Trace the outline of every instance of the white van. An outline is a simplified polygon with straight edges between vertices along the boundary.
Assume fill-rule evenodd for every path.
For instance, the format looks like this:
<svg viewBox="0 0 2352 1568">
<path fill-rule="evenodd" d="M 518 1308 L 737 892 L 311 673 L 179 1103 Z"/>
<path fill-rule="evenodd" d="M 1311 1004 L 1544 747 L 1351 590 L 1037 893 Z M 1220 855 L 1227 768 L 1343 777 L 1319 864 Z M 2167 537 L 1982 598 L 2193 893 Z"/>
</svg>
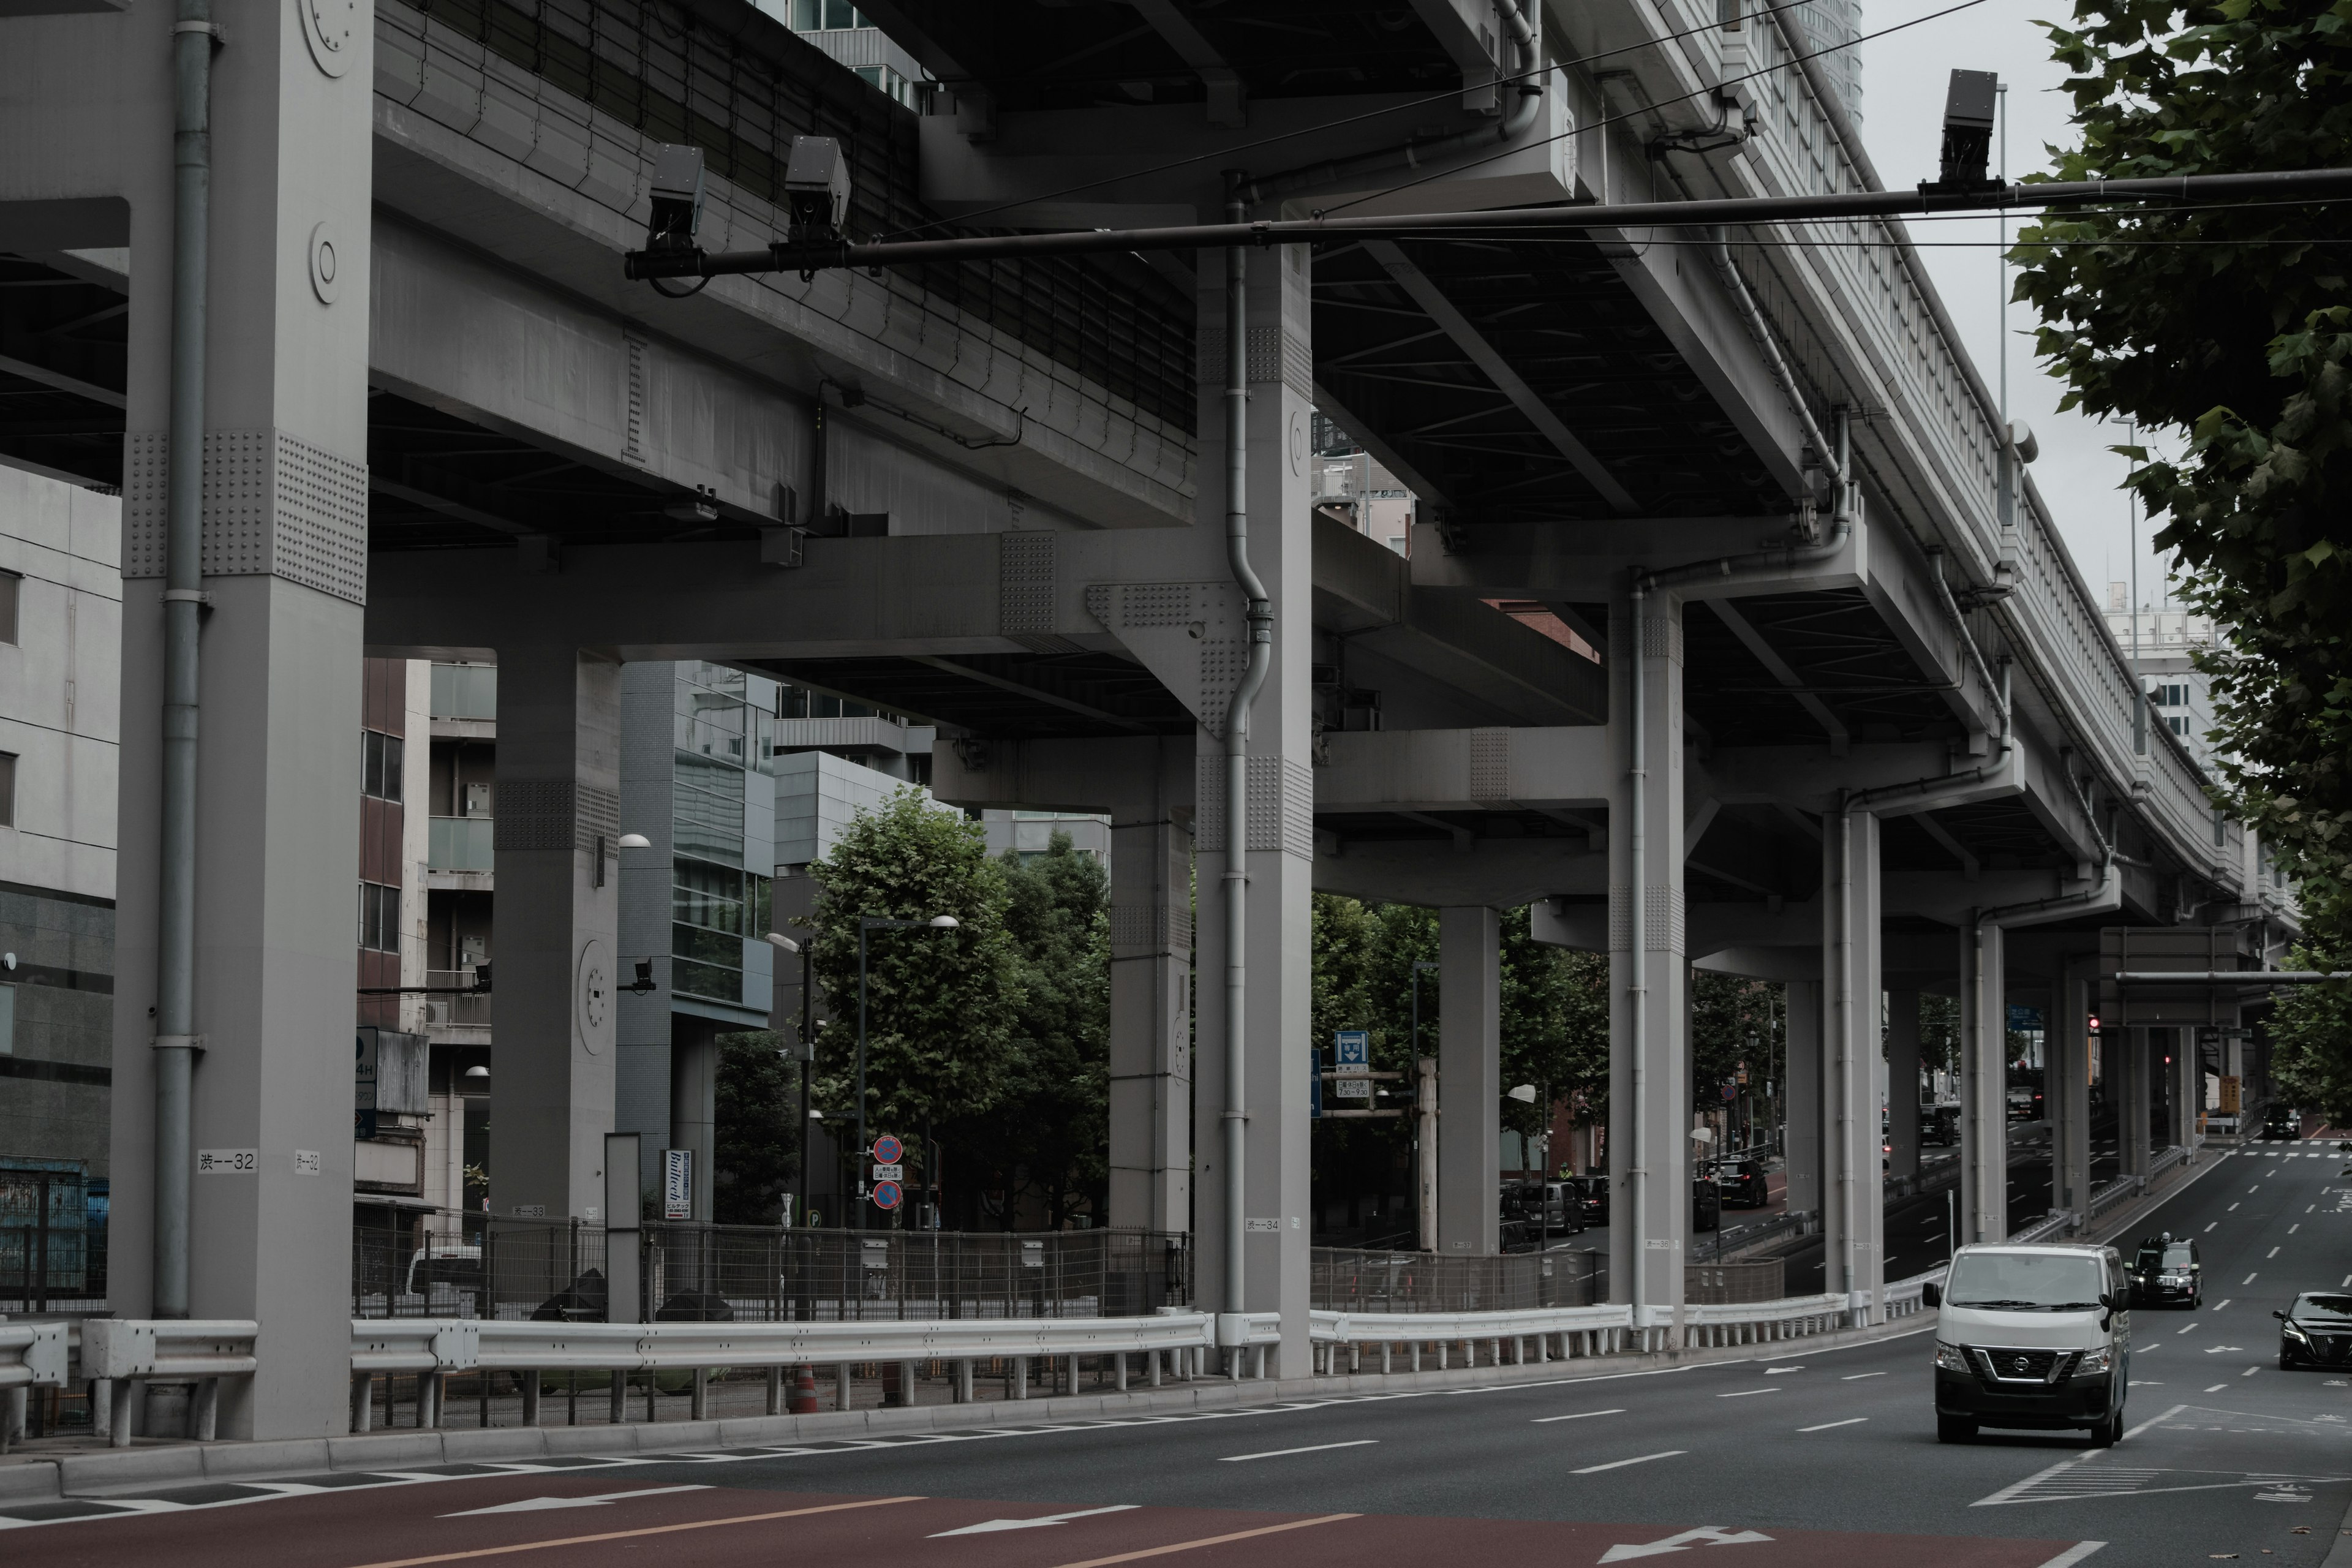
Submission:
<svg viewBox="0 0 2352 1568">
<path fill-rule="evenodd" d="M 1935 1390 L 1939 1440 L 1969 1441 L 1981 1426 L 2039 1429 L 2088 1428 L 2095 1447 L 2120 1442 L 2128 1375 L 2131 1288 L 2120 1254 L 2113 1247 L 2088 1244 L 2011 1245 L 1980 1244 L 1959 1247 L 1943 1285 L 1927 1285 L 1922 1304 L 1937 1309 Z"/>
</svg>

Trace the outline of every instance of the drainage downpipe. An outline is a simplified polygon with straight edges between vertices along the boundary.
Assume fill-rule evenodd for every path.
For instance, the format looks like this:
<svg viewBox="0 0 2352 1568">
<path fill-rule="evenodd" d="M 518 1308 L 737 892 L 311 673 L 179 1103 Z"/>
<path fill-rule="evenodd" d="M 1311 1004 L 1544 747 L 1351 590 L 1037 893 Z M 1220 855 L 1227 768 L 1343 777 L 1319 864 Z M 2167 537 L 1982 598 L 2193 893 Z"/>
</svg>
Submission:
<svg viewBox="0 0 2352 1568">
<path fill-rule="evenodd" d="M 1987 691 L 1997 695 L 2000 729 L 1999 748 L 2004 752 L 2010 744 L 2011 721 L 2007 664 L 2004 658 L 2001 677 L 1997 682 L 1986 659 L 1970 632 L 1944 573 L 1945 552 L 1939 545 L 1927 550 L 1940 602 L 1964 654 L 1976 669 Z"/>
<path fill-rule="evenodd" d="M 1310 190 L 1320 189 L 1399 169 L 1417 170 L 1429 161 L 1496 144 L 1508 145 L 1533 125 L 1545 92 L 1541 78 L 1533 75 L 1540 59 L 1534 28 L 1528 18 L 1537 0 L 1521 0 L 1520 6 L 1499 3 L 1495 10 L 1517 50 L 1519 63 L 1508 75 L 1521 78 L 1516 88 L 1517 100 L 1498 123 L 1434 139 L 1408 142 L 1345 159 L 1325 161 L 1242 183 L 1242 197 L 1253 204 Z M 1231 221 L 1246 222 L 1246 213 L 1236 213 Z"/>
<path fill-rule="evenodd" d="M 1645 718 L 1646 605 L 1651 581 L 1637 570 L 1631 584 L 1631 632 L 1628 665 L 1628 730 L 1631 752 L 1628 837 L 1632 867 L 1628 886 L 1629 1015 L 1633 1056 L 1633 1110 L 1630 1159 L 1632 1229 L 1631 1320 L 1637 1347 L 1648 1350 L 1646 1270 L 1647 1105 L 1646 1058 L 1646 807 Z"/>
<path fill-rule="evenodd" d="M 211 53 L 215 39 L 207 0 L 179 0 L 173 42 L 176 103 L 174 142 L 175 183 L 167 487 L 167 560 L 163 607 L 164 626 L 155 1068 L 153 1315 L 161 1320 L 189 1318 L 190 1196 L 194 1027 L 195 819 L 202 492 L 204 462 L 209 175 L 209 96 Z"/>
<path fill-rule="evenodd" d="M 1222 1117 L 1225 1166 L 1225 1276 L 1222 1310 L 1230 1316 L 1218 1338 L 1226 1346 L 1229 1373 L 1241 1375 L 1244 1336 L 1239 1314 L 1244 1313 L 1245 1191 L 1244 1180 L 1246 971 L 1247 773 L 1250 714 L 1270 666 L 1273 606 L 1264 584 L 1250 564 L 1247 548 L 1247 250 L 1234 247 L 1225 252 L 1226 279 L 1225 491 L 1228 566 L 1246 602 L 1249 643 L 1246 662 L 1230 699 L 1226 715 L 1225 813 L 1227 867 L 1223 879 L 1225 912 L 1225 1106 Z M 1228 216 L 1238 223 L 1246 216 L 1238 177 L 1229 177 Z"/>
<path fill-rule="evenodd" d="M 1801 392 L 1793 371 L 1780 348 L 1760 309 L 1733 261 L 1723 227 L 1708 230 L 1709 252 L 1719 279 L 1788 403 L 1799 419 L 1814 451 L 1825 463 L 1833 459 L 1832 442 L 1812 414 Z M 1847 433 L 1841 427 L 1834 453 L 1839 481 L 1850 479 L 1846 458 Z"/>
</svg>

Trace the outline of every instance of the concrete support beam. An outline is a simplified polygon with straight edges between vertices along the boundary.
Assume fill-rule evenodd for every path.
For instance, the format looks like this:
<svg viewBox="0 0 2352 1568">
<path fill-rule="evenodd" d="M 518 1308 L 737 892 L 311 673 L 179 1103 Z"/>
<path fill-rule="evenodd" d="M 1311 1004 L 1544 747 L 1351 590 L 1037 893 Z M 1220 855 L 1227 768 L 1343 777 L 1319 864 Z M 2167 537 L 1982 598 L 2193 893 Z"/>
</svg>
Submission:
<svg viewBox="0 0 2352 1568">
<path fill-rule="evenodd" d="M 2090 1131 L 2091 1047 L 2087 1031 L 2089 961 L 2072 957 L 2060 960 L 2044 1017 L 2044 1110 L 2052 1123 L 2052 1207 L 2086 1216 L 2090 1188 Z"/>
<path fill-rule="evenodd" d="M 1191 1227 L 1192 870 L 1191 837 L 1171 818 L 1171 801 L 1161 799 L 1145 819 L 1112 825 L 1109 1063 L 1109 1223 L 1115 1227 L 1182 1232 Z"/>
<path fill-rule="evenodd" d="M 1879 823 L 1875 815 L 1861 813 L 1829 815 L 1823 822 L 1824 923 L 1823 937 L 1825 1024 L 1822 1076 L 1824 1289 L 1847 1292 L 1851 1310 L 1883 1321 L 1883 1214 L 1879 1099 L 1881 1048 Z"/>
<path fill-rule="evenodd" d="M 499 1069 L 494 1078 L 490 1162 L 492 1211 L 503 1216 L 559 1220 L 600 1218 L 604 1137 L 614 1127 L 618 914 L 617 858 L 621 667 L 567 645 L 499 648 L 499 718 L 494 861 L 499 889 L 493 924 Z"/>
<path fill-rule="evenodd" d="M 1915 990 L 1892 990 L 1886 994 L 1887 1016 L 1885 1054 L 1889 1131 L 1888 1176 L 1897 1180 L 1916 1176 L 1919 1170 L 1921 1081 L 1920 993 Z"/>
<path fill-rule="evenodd" d="M 688 1153 L 690 1219 L 703 1224 L 712 1221 L 716 1173 L 716 1089 L 719 1053 L 716 1039 L 719 1026 L 709 1020 L 672 1015 L 674 1036 L 669 1055 L 670 1112 L 667 1148 Z"/>
<path fill-rule="evenodd" d="M 222 1439 L 319 1438 L 347 1432 L 352 1146 L 351 1130 L 359 794 L 371 189 L 371 34 L 363 20 L 352 28 L 340 77 L 313 66 L 299 12 L 228 0 L 214 12 L 237 47 L 214 52 L 204 391 L 203 621 L 195 734 L 193 1068 L 188 1151 L 252 1151 L 254 1160 L 173 1173 L 187 1195 L 187 1316 L 258 1321 L 263 1355 L 254 1378 L 222 1380 L 213 1430 Z M 2 22 L 0 209 L 128 208 L 127 234 L 50 238 L 53 244 L 128 246 L 129 292 L 113 1020 L 110 1306 L 126 1319 L 156 1312 L 156 1062 L 164 700 L 163 675 L 174 254 L 173 16 L 169 6 Z M 314 232 L 332 236 L 341 275 L 321 290 L 310 276 Z M 84 704 L 111 705 L 115 693 L 83 691 Z"/>
<path fill-rule="evenodd" d="M 2170 1070 L 2168 1087 L 2170 1108 L 2170 1142 L 2194 1150 L 2198 1144 L 2198 1119 L 2202 1101 L 2202 1079 L 2192 1028 L 2178 1026 L 2167 1031 L 2169 1037 Z"/>
<path fill-rule="evenodd" d="M 2108 1091 L 2110 1102 L 2116 1107 L 2118 1119 L 2118 1159 L 2120 1173 L 2127 1177 L 2145 1174 L 2149 1168 L 2153 1097 L 2151 1091 L 2156 1058 L 2148 1027 L 2133 1026 L 2115 1034 L 2112 1047 L 2103 1042 L 2103 1064 L 2108 1059 L 2107 1051 L 2114 1049 L 2115 1076 Z"/>
<path fill-rule="evenodd" d="M 1809 978 L 1786 982 L 1785 1047 L 1787 1081 L 1783 1090 L 1786 1115 L 1784 1147 L 1786 1164 L 1786 1205 L 1789 1212 L 1821 1212 L 1824 1193 L 1824 1157 L 1822 1125 L 1825 1040 L 1822 990 L 1817 963 Z"/>
<path fill-rule="evenodd" d="M 2002 1241 L 2008 1236 L 2004 932 L 2001 927 L 1964 922 L 1958 937 L 1960 1027 L 1961 1125 L 1960 1243 Z"/>
<path fill-rule="evenodd" d="M 1440 914 L 1439 1138 L 1438 1249 L 1448 1255 L 1491 1256 L 1500 1252 L 1498 1191 L 1500 1073 L 1499 917 L 1491 907 L 1444 908 Z"/>
<path fill-rule="evenodd" d="M 1200 1300 L 1221 1310 L 1279 1311 L 1282 1335 L 1269 1371 L 1303 1376 L 1311 1364 L 1308 1335 L 1309 1087 L 1303 1047 L 1309 1032 L 1311 928 L 1311 505 L 1304 457 L 1311 408 L 1307 383 L 1291 369 L 1310 363 L 1309 256 L 1304 246 L 1255 251 L 1249 258 L 1248 301 L 1250 352 L 1247 489 L 1251 563 L 1266 586 L 1275 612 L 1272 666 L 1248 729 L 1245 916 L 1246 995 L 1239 1101 L 1244 1116 L 1242 1214 L 1234 1216 L 1227 1185 L 1226 854 L 1224 702 L 1217 700 L 1196 735 L 1200 970 L 1194 1084 L 1194 1214 L 1201 1239 L 1194 1273 Z M 1223 354 L 1209 353 L 1201 377 L 1201 474 L 1224 473 Z M 1198 312 L 1202 342 L 1222 345 L 1226 306 L 1221 277 L 1204 277 Z M 1199 570 L 1225 575 L 1221 535 L 1206 528 L 1199 535 Z M 1241 1219 L 1242 1279 L 1230 1293 L 1229 1219 Z M 1226 688 L 1241 668 L 1237 658 L 1220 677 Z"/>
<path fill-rule="evenodd" d="M 621 991 L 615 998 L 614 1131 L 638 1134 L 637 1191 L 642 1199 L 660 1193 L 662 1150 L 671 1142 L 673 1095 L 670 929 L 673 900 L 676 668 L 667 660 L 631 662 L 621 668 L 620 822 L 649 839 L 649 847 L 614 852 L 619 888 L 614 984 L 633 983 L 635 960 L 650 959 L 656 989 L 647 994 Z"/>
<path fill-rule="evenodd" d="M 1618 769 L 1611 821 L 1628 825 L 1609 834 L 1612 1064 L 1609 1147 L 1612 1183 L 1611 1286 L 1613 1297 L 1667 1313 L 1678 1330 L 1684 1287 L 1685 1243 L 1690 1219 L 1687 964 L 1683 900 L 1685 848 L 1682 603 L 1669 596 L 1635 603 L 1622 595 L 1612 604 L 1609 631 L 1615 690 L 1612 713 L 1630 716 L 1633 710 L 1632 669 L 1641 668 L 1641 778 L 1634 778 L 1633 725 L 1621 717 L 1608 725 L 1608 741 Z M 1643 889 L 1642 962 L 1633 963 L 1632 887 Z M 1630 821 L 1635 790 L 1640 790 L 1645 821 L 1639 858 Z"/>
</svg>

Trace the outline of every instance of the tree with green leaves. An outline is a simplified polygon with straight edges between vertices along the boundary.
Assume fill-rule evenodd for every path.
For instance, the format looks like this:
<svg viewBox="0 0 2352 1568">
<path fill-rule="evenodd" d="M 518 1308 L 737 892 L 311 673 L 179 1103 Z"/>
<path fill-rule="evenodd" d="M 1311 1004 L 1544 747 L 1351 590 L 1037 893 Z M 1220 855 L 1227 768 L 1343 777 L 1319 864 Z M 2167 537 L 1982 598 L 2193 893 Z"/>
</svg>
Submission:
<svg viewBox="0 0 2352 1568">
<path fill-rule="evenodd" d="M 2021 232 L 2017 295 L 2042 314 L 2037 348 L 2069 389 L 2061 404 L 2187 438 L 2179 460 L 2151 460 L 2146 447 L 2118 447 L 2137 464 L 2128 481 L 2160 528 L 2156 545 L 2177 552 L 2185 595 L 2225 630 L 2223 643 L 2201 661 L 2213 679 L 2217 748 L 2231 805 L 2295 863 L 2309 892 L 2339 879 L 2352 818 L 2352 293 L 2347 284 L 2352 208 L 2283 201 L 2179 207 L 2150 204 L 2052 215 Z M 2352 12 L 2342 0 L 2078 0 L 2073 26 L 2052 26 L 2055 58 L 2068 68 L 2079 142 L 2055 153 L 2051 178 L 2137 177 L 2336 166 L 2352 163 Z"/>
<path fill-rule="evenodd" d="M 924 921 L 944 913 L 959 921 L 953 931 L 922 927 L 870 931 L 866 937 L 866 1124 L 869 1134 L 888 1131 L 917 1148 L 925 1125 L 985 1112 L 1003 1096 L 1017 1051 L 1013 1026 L 1024 998 L 1018 952 L 1006 922 L 1011 900 L 1003 869 L 987 856 L 982 827 L 909 786 L 855 818 L 827 855 L 808 867 L 818 886 L 811 963 L 830 1004 L 831 1024 L 820 1032 L 813 1094 L 835 1126 L 854 1122 L 861 916 Z"/>
<path fill-rule="evenodd" d="M 2299 1109 L 2322 1112 L 2333 1128 L 2352 1125 L 2352 982 L 2287 988 L 2278 991 L 2267 1028 L 2273 1073 L 2281 1100 Z M 2305 899 L 2305 941 L 2290 952 L 2284 968 L 2336 973 L 2352 972 L 2352 941 L 2347 941 L 2347 921 L 2341 891 L 2330 891 L 2320 902 Z"/>
<path fill-rule="evenodd" d="M 784 1052 L 784 1037 L 776 1031 L 756 1030 L 718 1035 L 719 1060 L 715 1089 L 715 1126 L 713 1219 L 720 1225 L 776 1225 L 781 1218 L 783 1194 L 797 1188 L 801 1157 L 795 1064 Z"/>
</svg>

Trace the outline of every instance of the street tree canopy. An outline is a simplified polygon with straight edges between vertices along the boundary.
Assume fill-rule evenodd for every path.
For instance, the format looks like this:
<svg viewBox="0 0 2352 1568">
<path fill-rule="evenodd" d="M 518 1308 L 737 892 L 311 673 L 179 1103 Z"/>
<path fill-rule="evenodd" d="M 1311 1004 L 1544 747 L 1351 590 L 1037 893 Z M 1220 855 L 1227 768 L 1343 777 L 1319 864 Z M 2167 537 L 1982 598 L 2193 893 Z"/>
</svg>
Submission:
<svg viewBox="0 0 2352 1568">
<path fill-rule="evenodd" d="M 2118 447 L 2138 465 L 2128 481 L 2160 527 L 2156 545 L 2177 552 L 2186 597 L 2226 631 L 2205 664 L 2213 679 L 2218 748 L 2229 803 L 2293 859 L 2307 882 L 2336 879 L 2352 827 L 2352 679 L 2345 640 L 2352 621 L 2352 458 L 2345 449 L 2352 426 L 2352 294 L 2346 284 L 2352 208 L 2312 201 L 2172 208 L 2151 205 L 2053 215 L 2021 231 L 2016 298 L 2039 309 L 2038 350 L 2069 389 L 2061 404 L 2186 438 L 2179 459 L 2150 459 L 2146 447 Z M 2341 166 L 2352 163 L 2352 3 L 2331 0 L 2079 0 L 2073 25 L 2051 27 L 2056 58 L 2068 68 L 2079 142 L 2057 150 L 2050 179 L 2073 180 Z"/>
</svg>

